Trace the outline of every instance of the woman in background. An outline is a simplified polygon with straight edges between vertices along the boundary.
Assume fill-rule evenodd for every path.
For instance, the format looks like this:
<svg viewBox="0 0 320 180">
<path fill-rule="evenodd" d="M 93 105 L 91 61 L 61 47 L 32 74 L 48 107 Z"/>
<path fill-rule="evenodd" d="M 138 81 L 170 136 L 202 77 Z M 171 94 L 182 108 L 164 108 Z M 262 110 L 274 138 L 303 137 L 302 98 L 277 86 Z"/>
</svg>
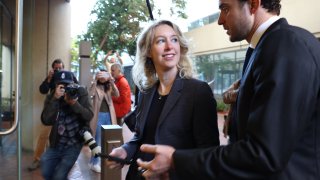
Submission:
<svg viewBox="0 0 320 180">
<path fill-rule="evenodd" d="M 93 104 L 93 109 L 94 115 L 92 121 L 90 122 L 90 126 L 93 132 L 92 133 L 98 145 L 101 146 L 101 125 L 117 124 L 114 106 L 113 105 L 112 96 L 119 97 L 119 92 L 110 73 L 105 71 L 106 70 L 101 70 L 96 74 L 95 79 L 90 88 L 90 95 L 92 96 Z M 96 157 L 92 156 L 89 165 L 90 169 L 96 172 L 101 173 L 101 162 L 100 157 Z"/>
</svg>

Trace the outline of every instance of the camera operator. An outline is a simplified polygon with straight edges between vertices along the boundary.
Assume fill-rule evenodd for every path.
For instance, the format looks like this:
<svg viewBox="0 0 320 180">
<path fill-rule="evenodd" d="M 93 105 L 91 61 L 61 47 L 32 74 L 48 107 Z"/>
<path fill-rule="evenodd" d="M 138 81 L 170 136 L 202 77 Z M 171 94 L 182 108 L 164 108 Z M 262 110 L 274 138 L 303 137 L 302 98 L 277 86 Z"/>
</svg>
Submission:
<svg viewBox="0 0 320 180">
<path fill-rule="evenodd" d="M 41 173 L 45 179 L 67 179 L 68 174 L 76 161 L 79 155 L 84 142 L 83 135 L 81 132 L 82 129 L 89 127 L 89 123 L 93 116 L 92 106 L 90 102 L 87 90 L 83 87 L 75 85 L 73 79 L 73 73 L 68 71 L 60 71 L 54 74 L 55 89 L 47 96 L 44 104 L 44 108 L 41 115 L 41 120 L 44 125 L 52 127 L 49 138 L 50 140 L 50 145 L 46 152 L 41 156 Z"/>
</svg>

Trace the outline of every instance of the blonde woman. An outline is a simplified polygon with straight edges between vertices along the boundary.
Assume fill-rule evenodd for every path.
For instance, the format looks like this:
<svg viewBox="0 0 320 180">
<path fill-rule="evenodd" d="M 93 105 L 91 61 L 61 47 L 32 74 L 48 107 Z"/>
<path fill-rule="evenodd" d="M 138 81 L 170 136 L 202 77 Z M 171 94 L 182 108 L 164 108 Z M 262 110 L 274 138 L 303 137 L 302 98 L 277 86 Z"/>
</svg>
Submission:
<svg viewBox="0 0 320 180">
<path fill-rule="evenodd" d="M 110 155 L 133 160 L 127 175 L 127 179 L 143 179 L 138 170 L 136 160 L 141 159 L 145 161 L 151 160 L 153 156 L 149 154 L 143 153 L 139 150 L 140 144 L 161 144 L 170 145 L 178 149 L 202 148 L 219 145 L 219 136 L 217 124 L 216 102 L 212 92 L 207 83 L 192 78 L 193 74 L 191 64 L 188 57 L 188 45 L 179 27 L 170 21 L 163 20 L 154 23 L 143 31 L 140 36 L 137 43 L 137 48 L 136 61 L 132 71 L 134 81 L 141 92 L 137 112 L 136 132 L 132 140 L 120 147 L 113 150 Z M 108 161 L 107 164 L 110 168 L 121 168 L 122 165 L 113 161 Z M 170 173 L 170 179 L 180 179 L 174 173 Z"/>
</svg>

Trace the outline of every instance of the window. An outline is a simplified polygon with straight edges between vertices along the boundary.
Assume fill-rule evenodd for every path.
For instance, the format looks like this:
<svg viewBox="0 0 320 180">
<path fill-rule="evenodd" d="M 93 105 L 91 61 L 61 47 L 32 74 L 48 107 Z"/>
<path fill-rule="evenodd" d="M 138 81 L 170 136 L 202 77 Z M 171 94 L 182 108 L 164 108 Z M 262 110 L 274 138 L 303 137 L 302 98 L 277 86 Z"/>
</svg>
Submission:
<svg viewBox="0 0 320 180">
<path fill-rule="evenodd" d="M 242 68 L 244 61 L 246 50 L 239 50 L 237 51 L 231 51 L 227 52 L 210 54 L 197 56 L 194 59 L 194 63 L 196 67 L 196 70 L 199 76 L 199 79 L 206 81 L 210 84 L 213 89 L 215 94 L 222 94 L 224 90 L 225 90 L 235 81 L 241 77 Z M 212 86 L 210 82 L 214 82 Z"/>
</svg>

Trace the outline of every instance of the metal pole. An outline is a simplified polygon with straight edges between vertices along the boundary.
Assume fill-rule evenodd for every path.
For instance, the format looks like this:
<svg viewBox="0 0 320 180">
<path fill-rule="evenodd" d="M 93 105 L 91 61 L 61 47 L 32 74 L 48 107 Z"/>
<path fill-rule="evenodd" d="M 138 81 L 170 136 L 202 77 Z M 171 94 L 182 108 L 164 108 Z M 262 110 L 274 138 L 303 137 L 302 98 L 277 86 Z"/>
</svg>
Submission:
<svg viewBox="0 0 320 180">
<path fill-rule="evenodd" d="M 15 106 L 15 110 L 16 114 L 15 116 L 18 127 L 17 140 L 18 138 L 17 147 L 17 152 L 18 156 L 17 160 L 18 168 L 18 180 L 21 180 L 21 126 L 19 122 L 20 116 L 20 102 L 21 90 L 20 86 L 21 84 L 20 79 L 21 81 L 21 74 L 20 74 L 22 67 L 21 69 L 22 55 L 22 40 L 23 20 L 23 0 L 16 0 L 17 4 L 16 5 L 16 18 L 17 20 L 16 25 L 17 23 L 16 30 L 16 80 L 16 88 L 15 93 L 16 91 L 15 99 L 16 104 Z"/>
</svg>

